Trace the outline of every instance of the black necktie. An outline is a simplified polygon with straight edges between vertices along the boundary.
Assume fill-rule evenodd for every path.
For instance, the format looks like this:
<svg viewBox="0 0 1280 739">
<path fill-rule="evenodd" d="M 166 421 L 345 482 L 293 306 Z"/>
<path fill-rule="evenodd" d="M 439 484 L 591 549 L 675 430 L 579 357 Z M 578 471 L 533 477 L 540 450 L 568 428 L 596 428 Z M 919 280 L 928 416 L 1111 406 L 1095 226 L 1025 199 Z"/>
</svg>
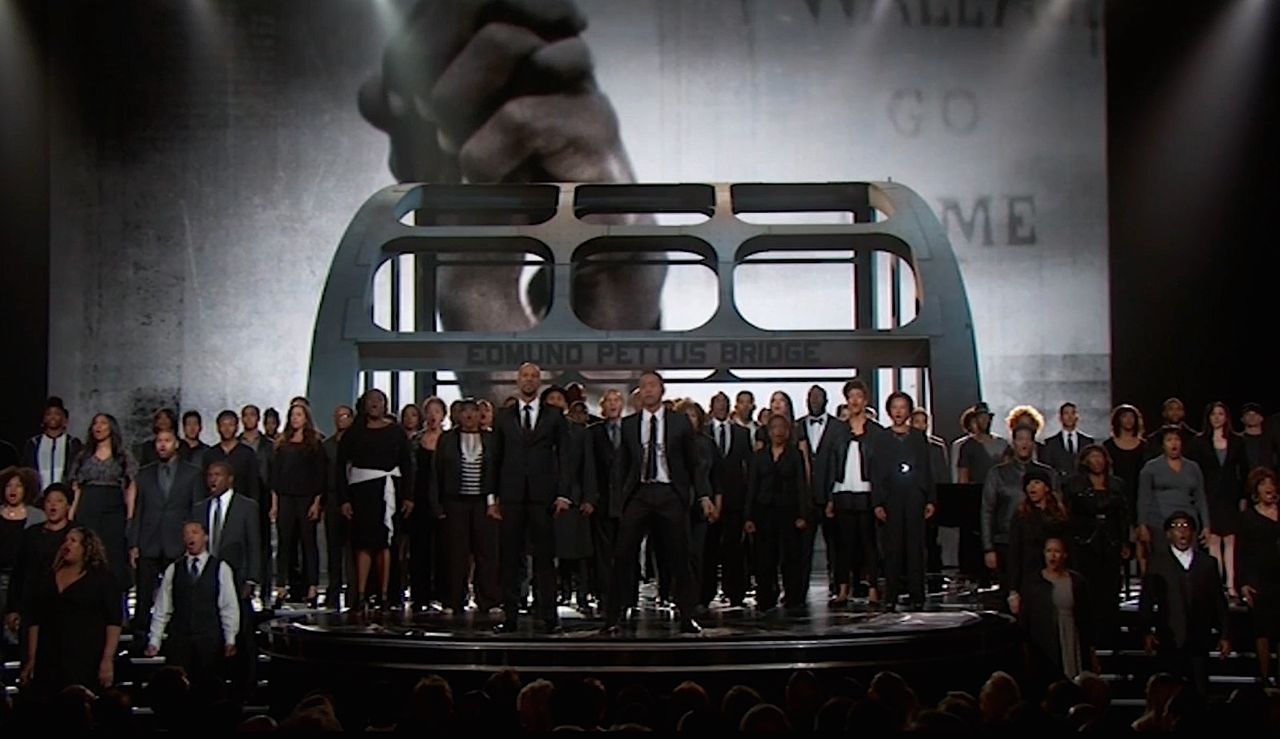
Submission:
<svg viewBox="0 0 1280 739">
<path fill-rule="evenodd" d="M 658 431 L 658 422 L 656 414 L 650 416 L 649 429 L 649 442 L 646 450 L 644 482 L 655 482 L 658 474 L 657 455 Z"/>
<path fill-rule="evenodd" d="M 1075 442 L 1074 433 L 1068 433 L 1068 453 L 1074 456 L 1076 452 L 1075 447 Z"/>
<path fill-rule="evenodd" d="M 608 422 L 607 427 L 608 435 L 611 446 L 616 449 L 619 445 L 618 423 L 614 422 Z"/>
<path fill-rule="evenodd" d="M 719 422 L 717 426 L 717 445 L 721 451 L 722 455 L 727 455 L 728 452 L 728 448 L 726 444 L 726 428 L 724 422 Z"/>
<path fill-rule="evenodd" d="M 210 547 L 211 551 L 217 552 L 221 544 L 223 521 L 223 514 L 221 496 L 217 496 L 214 502 L 214 520 L 212 526 L 210 541 Z"/>
<path fill-rule="evenodd" d="M 527 404 L 524 407 L 524 430 L 529 433 L 532 429 L 532 416 L 531 405 Z"/>
<path fill-rule="evenodd" d="M 198 558 L 194 557 L 190 561 L 190 574 L 193 581 L 199 578 L 199 562 Z"/>
</svg>

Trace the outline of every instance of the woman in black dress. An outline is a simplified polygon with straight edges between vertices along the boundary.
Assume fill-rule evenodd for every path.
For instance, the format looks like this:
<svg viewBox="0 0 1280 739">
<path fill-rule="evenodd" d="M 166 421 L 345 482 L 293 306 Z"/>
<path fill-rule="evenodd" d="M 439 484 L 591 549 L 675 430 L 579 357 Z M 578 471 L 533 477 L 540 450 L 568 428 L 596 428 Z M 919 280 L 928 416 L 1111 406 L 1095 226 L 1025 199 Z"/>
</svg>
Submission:
<svg viewBox="0 0 1280 739">
<path fill-rule="evenodd" d="M 38 585 L 28 623 L 27 658 L 22 670 L 22 683 L 33 685 L 42 695 L 53 695 L 70 685 L 110 688 L 114 681 L 114 663 L 122 621 L 120 589 L 108 568 L 103 543 L 93 531 L 78 525 L 67 534 L 52 569 Z"/>
<path fill-rule="evenodd" d="M 17 564 L 24 531 L 28 527 L 42 523 L 45 519 L 43 512 L 35 503 L 39 493 L 39 479 L 37 471 L 31 468 L 9 467 L 0 472 L 0 605 L 6 602 L 11 580 Z M 9 642 L 9 635 L 3 633 L 0 643 Z"/>
<path fill-rule="evenodd" d="M 1130 553 L 1128 507 L 1123 495 L 1121 481 L 1112 474 L 1112 464 L 1104 446 L 1095 444 L 1081 450 L 1078 472 L 1064 482 L 1064 501 L 1068 510 L 1074 563 L 1089 588 L 1098 643 L 1109 646 L 1118 632 L 1117 616 L 1123 563 Z"/>
<path fill-rule="evenodd" d="M 301 550 L 303 584 L 306 589 L 306 600 L 314 609 L 318 601 L 318 564 L 317 525 L 322 513 L 328 464 L 308 406 L 300 403 L 290 406 L 287 426 L 274 443 L 269 471 L 272 494 L 271 518 L 277 524 L 280 565 L 277 569 L 276 606 L 282 605 L 285 599 L 289 578 Z"/>
<path fill-rule="evenodd" d="M 812 501 L 806 482 L 804 461 L 799 450 L 791 439 L 793 423 L 784 413 L 771 414 L 767 428 L 770 438 L 769 446 L 754 453 L 749 475 L 744 532 L 755 537 L 757 599 L 757 609 L 763 612 L 777 606 L 779 569 L 781 569 L 786 608 L 797 609 L 804 606 L 802 593 L 807 593 L 807 583 L 801 582 L 805 568 L 801 560 L 803 536 L 810 518 Z"/>
<path fill-rule="evenodd" d="M 1028 579 L 1036 575 L 1044 566 L 1044 543 L 1051 536 L 1065 540 L 1067 521 L 1066 511 L 1053 490 L 1052 473 L 1046 469 L 1029 467 L 1023 478 L 1024 499 L 1011 520 L 1006 568 L 1006 580 L 1009 584 L 1008 604 L 1015 617 L 1020 611 L 1020 594 Z"/>
<path fill-rule="evenodd" d="M 28 526 L 23 532 L 4 607 L 4 627 L 11 635 L 17 635 L 20 645 L 19 656 L 25 656 L 26 634 L 25 623 L 29 618 L 34 593 L 46 574 L 52 570 L 52 564 L 69 530 L 70 491 L 63 483 L 54 483 L 45 489 L 42 503 L 45 520 L 41 525 Z"/>
<path fill-rule="evenodd" d="M 1226 405 L 1220 402 L 1212 402 L 1206 408 L 1203 432 L 1196 437 L 1191 457 L 1201 466 L 1209 510 L 1210 525 L 1204 532 L 1209 551 L 1218 561 L 1220 571 L 1225 573 L 1224 582 L 1231 596 L 1237 595 L 1235 577 L 1235 544 L 1242 511 L 1246 505 L 1242 495 L 1246 476 L 1244 443 L 1232 427 L 1231 417 Z"/>
<path fill-rule="evenodd" d="M 358 400 L 356 420 L 339 443 L 337 466 L 344 473 L 337 475 L 338 495 L 342 514 L 351 521 L 350 541 L 355 554 L 357 581 L 357 602 L 386 606 L 390 574 L 390 548 L 395 531 L 394 518 L 397 512 L 407 519 L 413 511 L 413 452 L 403 431 L 387 414 L 388 404 L 386 394 L 373 388 Z M 376 561 L 378 597 L 371 596 L 369 578 Z"/>
<path fill-rule="evenodd" d="M 1236 570 L 1241 592 L 1252 614 L 1260 674 L 1264 682 L 1270 678 L 1270 647 L 1280 636 L 1280 503 L 1275 472 L 1265 468 L 1257 468 L 1248 475 L 1246 488 L 1254 504 L 1243 514 L 1239 531 L 1238 562 Z"/>
<path fill-rule="evenodd" d="M 427 611 L 432 601 L 443 599 L 446 579 L 441 573 L 442 553 L 439 518 L 421 513 L 408 520 L 409 540 L 407 568 L 414 610 Z M 429 501 L 429 487 L 431 483 L 435 452 L 445 432 L 444 425 L 447 409 L 443 400 L 433 395 L 422 402 L 420 412 L 423 425 L 412 440 L 415 457 L 415 501 Z M 401 421 L 403 426 L 405 416 L 402 410 Z"/>
<path fill-rule="evenodd" d="M 1146 446 L 1144 420 L 1140 411 L 1132 405 L 1120 404 L 1113 409 L 1110 419 L 1111 435 L 1102 443 L 1111 460 L 1113 473 L 1120 483 L 1131 525 L 1137 520 L 1137 501 L 1140 472 L 1146 461 Z M 1141 571 L 1145 571 L 1146 553 L 1144 546 L 1135 543 L 1134 531 L 1129 533 L 1128 538 Z"/>
<path fill-rule="evenodd" d="M 77 526 L 83 526 L 95 532 L 102 542 L 108 566 L 121 588 L 127 587 L 131 580 L 127 555 L 127 523 L 133 516 L 136 494 L 137 465 L 133 457 L 124 447 L 119 426 L 115 418 L 107 414 L 98 414 L 93 417 L 86 441 L 70 473 L 75 493 L 70 516 Z"/>
</svg>

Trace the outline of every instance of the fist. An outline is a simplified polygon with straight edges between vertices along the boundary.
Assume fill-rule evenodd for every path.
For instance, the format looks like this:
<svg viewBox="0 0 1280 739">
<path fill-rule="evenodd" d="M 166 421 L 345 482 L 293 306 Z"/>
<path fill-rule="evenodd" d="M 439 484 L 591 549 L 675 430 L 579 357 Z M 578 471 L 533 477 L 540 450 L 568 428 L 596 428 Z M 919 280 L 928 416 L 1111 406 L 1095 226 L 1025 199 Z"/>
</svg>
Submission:
<svg viewBox="0 0 1280 739">
<path fill-rule="evenodd" d="M 887 521 L 887 510 L 882 506 L 878 506 L 874 509 L 874 513 L 877 519 L 882 523 Z"/>
<path fill-rule="evenodd" d="M 991 551 L 984 554 L 984 563 L 987 568 L 991 570 L 996 570 L 998 567 L 998 558 L 996 552 Z"/>
<path fill-rule="evenodd" d="M 144 656 L 149 657 L 154 657 L 158 655 L 159 651 L 158 647 L 150 644 L 144 649 Z"/>
</svg>

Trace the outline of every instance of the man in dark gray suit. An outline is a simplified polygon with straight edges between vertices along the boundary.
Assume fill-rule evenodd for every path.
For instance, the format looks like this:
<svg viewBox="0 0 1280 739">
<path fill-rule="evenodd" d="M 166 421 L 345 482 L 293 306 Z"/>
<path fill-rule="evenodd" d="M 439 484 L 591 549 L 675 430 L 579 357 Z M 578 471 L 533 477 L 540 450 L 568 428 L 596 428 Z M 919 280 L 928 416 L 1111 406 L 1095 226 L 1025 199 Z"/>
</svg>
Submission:
<svg viewBox="0 0 1280 739">
<path fill-rule="evenodd" d="M 193 511 L 192 519 L 205 523 L 209 534 L 209 553 L 231 566 L 236 588 L 240 597 L 240 611 L 241 627 L 238 637 L 237 649 L 240 666 L 236 671 L 242 688 L 247 689 L 254 685 L 254 669 L 256 662 L 252 599 L 257 583 L 256 579 L 261 569 L 261 548 L 257 501 L 234 491 L 235 479 L 231 464 L 221 459 L 210 463 L 205 475 L 209 497 L 198 504 Z M 256 466 L 250 469 L 256 474 Z"/>
<path fill-rule="evenodd" d="M 712 489 L 716 496 L 716 521 L 709 526 L 704 557 L 702 604 L 707 606 L 715 595 L 717 564 L 723 593 L 733 607 L 742 607 L 746 590 L 746 556 L 742 531 L 745 519 L 747 475 L 753 451 L 752 431 L 730 419 L 728 395 L 718 393 L 710 400 L 710 415 L 704 433 L 710 435 L 720 456 L 720 463 L 712 466 Z"/>
<path fill-rule="evenodd" d="M 616 463 L 616 450 L 621 441 L 621 420 L 625 401 L 620 390 L 612 389 L 606 391 L 601 400 L 602 420 L 587 427 L 583 481 L 583 500 L 579 509 L 590 519 L 594 562 L 594 578 L 592 586 L 602 605 L 607 598 L 612 576 L 614 551 L 622 506 L 620 494 L 620 471 Z"/>
<path fill-rule="evenodd" d="M 498 465 L 498 492 L 501 521 L 501 574 L 505 619 L 495 630 L 500 633 L 511 633 L 517 626 L 520 595 L 520 573 L 526 540 L 532 543 L 537 602 L 547 632 L 554 633 L 560 630 L 556 599 L 555 545 L 552 519 L 573 507 L 568 476 L 560 471 L 566 469 L 569 444 L 567 422 L 560 410 L 540 403 L 541 371 L 537 364 L 525 363 L 519 368 L 517 382 L 518 396 L 516 405 L 499 411 L 495 415 L 494 441 Z"/>
<path fill-rule="evenodd" d="M 620 635 L 619 621 L 628 589 L 634 587 L 640 543 L 646 533 L 655 532 L 661 556 L 670 565 L 674 580 L 673 590 L 680 612 L 679 630 L 683 633 L 701 633 L 701 628 L 693 618 L 696 596 L 693 590 L 689 543 L 690 511 L 696 503 L 707 517 L 714 515 L 714 505 L 705 475 L 695 474 L 700 467 L 695 433 L 687 415 L 666 411 L 663 404 L 664 383 L 658 372 L 648 371 L 641 376 L 639 383 L 640 412 L 623 419 L 616 462 L 622 471 L 621 488 L 623 507 L 614 559 L 614 573 L 606 608 L 605 634 Z"/>
<path fill-rule="evenodd" d="M 152 606 L 160 577 L 166 567 L 184 552 L 183 527 L 202 495 L 201 475 L 199 468 L 182 460 L 178 452 L 180 442 L 172 428 L 157 431 L 154 443 L 157 460 L 140 468 L 136 479 L 137 491 L 134 516 L 130 521 L 128 532 L 131 565 L 137 569 L 137 604 L 132 626 L 135 634 L 146 635 L 149 631 Z M 145 645 L 145 639 L 138 638 L 136 644 Z"/>
<path fill-rule="evenodd" d="M 1095 440 L 1091 437 L 1078 431 L 1078 414 L 1076 404 L 1069 402 L 1061 404 L 1059 411 L 1061 431 L 1046 439 L 1041 454 L 1041 461 L 1057 470 L 1059 486 L 1063 480 L 1077 471 L 1077 462 L 1080 451 L 1093 444 Z"/>
</svg>

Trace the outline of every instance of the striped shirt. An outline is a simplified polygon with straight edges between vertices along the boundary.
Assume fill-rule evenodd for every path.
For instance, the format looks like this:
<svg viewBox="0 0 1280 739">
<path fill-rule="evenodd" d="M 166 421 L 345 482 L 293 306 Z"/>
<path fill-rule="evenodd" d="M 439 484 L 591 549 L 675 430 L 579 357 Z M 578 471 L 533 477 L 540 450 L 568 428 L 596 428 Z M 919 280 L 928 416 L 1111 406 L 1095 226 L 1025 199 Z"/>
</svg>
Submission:
<svg viewBox="0 0 1280 739">
<path fill-rule="evenodd" d="M 479 433 L 461 433 L 460 443 L 461 451 L 461 482 L 459 491 L 462 496 L 478 496 L 483 492 L 481 488 L 482 479 L 483 447 Z"/>
</svg>

